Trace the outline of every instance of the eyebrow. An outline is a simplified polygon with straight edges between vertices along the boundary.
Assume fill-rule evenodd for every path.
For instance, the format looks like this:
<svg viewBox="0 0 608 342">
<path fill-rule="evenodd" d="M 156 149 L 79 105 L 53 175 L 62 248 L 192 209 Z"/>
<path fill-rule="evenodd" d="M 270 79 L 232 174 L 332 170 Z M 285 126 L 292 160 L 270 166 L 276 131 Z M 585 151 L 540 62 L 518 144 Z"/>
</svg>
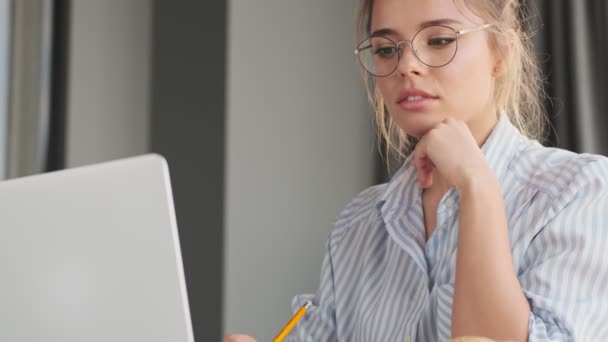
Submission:
<svg viewBox="0 0 608 342">
<path fill-rule="evenodd" d="M 418 25 L 418 29 L 421 29 L 425 27 L 437 25 L 463 24 L 458 20 L 450 18 L 439 18 L 441 19 L 436 19 L 422 22 Z M 380 36 L 393 35 L 399 35 L 397 31 L 393 29 L 389 28 L 383 28 L 373 31 L 370 37 Z"/>
</svg>

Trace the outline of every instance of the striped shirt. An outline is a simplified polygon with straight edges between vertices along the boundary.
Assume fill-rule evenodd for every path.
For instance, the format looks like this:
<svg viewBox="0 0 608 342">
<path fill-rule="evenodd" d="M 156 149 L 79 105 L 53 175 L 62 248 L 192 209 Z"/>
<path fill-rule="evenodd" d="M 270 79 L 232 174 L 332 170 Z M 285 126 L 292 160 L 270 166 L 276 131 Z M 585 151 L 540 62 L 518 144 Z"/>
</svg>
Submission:
<svg viewBox="0 0 608 342">
<path fill-rule="evenodd" d="M 441 199 L 437 211 L 437 225 L 430 237 L 426 240 L 421 194 L 416 182 L 416 171 L 409 157 L 388 183 L 371 187 L 354 198 L 340 214 L 330 234 L 322 267 L 320 285 L 316 294 L 296 296 L 292 304 L 294 311 L 307 300 L 312 300 L 313 306 L 288 337 L 289 341 L 445 341 L 451 337 L 451 318 L 456 266 L 459 196 L 453 188 Z M 504 114 L 482 148 L 484 156 L 497 177 L 502 189 L 509 230 L 510 245 L 517 276 L 531 308 L 529 320 L 529 341 L 608 341 L 608 238 L 608 158 L 587 154 L 578 154 L 555 148 L 548 148 L 522 136 Z"/>
</svg>

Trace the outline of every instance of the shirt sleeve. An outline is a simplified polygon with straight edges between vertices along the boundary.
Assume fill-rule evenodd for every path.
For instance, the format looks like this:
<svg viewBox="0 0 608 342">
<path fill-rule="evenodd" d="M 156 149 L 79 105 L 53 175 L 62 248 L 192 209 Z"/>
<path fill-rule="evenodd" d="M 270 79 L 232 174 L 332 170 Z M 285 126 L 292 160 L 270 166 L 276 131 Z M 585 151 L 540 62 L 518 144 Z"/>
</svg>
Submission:
<svg viewBox="0 0 608 342">
<path fill-rule="evenodd" d="M 296 296 L 292 302 L 292 310 L 294 313 L 310 299 L 313 305 L 309 308 L 304 316 L 297 324 L 285 341 L 289 342 L 304 341 L 337 341 L 334 292 L 333 269 L 332 261 L 329 244 L 328 242 L 328 249 L 324 257 L 321 272 L 320 284 L 316 294 L 312 295 L 305 294 Z"/>
<path fill-rule="evenodd" d="M 520 283 L 531 306 L 531 313 L 529 319 L 529 341 L 608 341 L 608 271 L 608 189 L 606 177 L 595 177 L 572 191 L 572 197 L 541 229 L 533 239 L 525 253 L 524 260 L 528 260 L 529 265 L 519 276 Z M 593 176 L 583 174 L 576 177 Z M 559 198 L 553 202 L 560 203 Z"/>
</svg>

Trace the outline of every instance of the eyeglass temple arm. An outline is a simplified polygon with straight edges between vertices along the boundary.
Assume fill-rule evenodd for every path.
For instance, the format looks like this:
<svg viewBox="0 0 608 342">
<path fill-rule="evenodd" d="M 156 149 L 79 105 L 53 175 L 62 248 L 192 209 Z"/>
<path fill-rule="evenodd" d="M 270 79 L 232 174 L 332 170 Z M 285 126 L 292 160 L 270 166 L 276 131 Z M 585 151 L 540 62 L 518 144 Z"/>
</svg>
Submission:
<svg viewBox="0 0 608 342">
<path fill-rule="evenodd" d="M 485 29 L 490 27 L 494 25 L 492 24 L 484 24 L 486 25 L 479 26 L 474 28 L 461 30 L 456 32 L 458 35 L 462 35 L 464 34 L 473 32 Z"/>
<path fill-rule="evenodd" d="M 366 45 L 368 46 L 365 46 L 361 48 L 357 48 L 354 50 L 354 54 L 357 55 L 360 53 L 358 52 L 371 48 L 371 45 Z"/>
<path fill-rule="evenodd" d="M 481 30 L 491 27 L 494 24 L 487 24 L 473 28 L 460 30 L 455 32 L 459 35 L 461 35 Z M 360 49 L 355 49 L 354 52 L 355 55 L 358 55 L 360 51 L 371 47 L 371 45 Z M 398 45 L 407 41 L 407 39 L 396 44 L 397 45 Z"/>
</svg>

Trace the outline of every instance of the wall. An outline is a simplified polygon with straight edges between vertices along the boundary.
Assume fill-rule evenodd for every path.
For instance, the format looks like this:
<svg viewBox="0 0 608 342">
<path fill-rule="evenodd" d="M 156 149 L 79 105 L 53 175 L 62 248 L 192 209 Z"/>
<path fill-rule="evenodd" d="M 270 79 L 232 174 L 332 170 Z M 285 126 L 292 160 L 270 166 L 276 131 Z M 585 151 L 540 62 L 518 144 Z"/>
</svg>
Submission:
<svg viewBox="0 0 608 342">
<path fill-rule="evenodd" d="M 327 236 L 337 214 L 352 197 L 372 183 L 374 170 L 371 121 L 353 53 L 354 0 L 319 0 L 297 1 L 271 0 L 232 0 L 229 6 L 229 46 L 227 99 L 227 185 L 226 196 L 224 329 L 226 333 L 242 331 L 252 334 L 261 341 L 271 340 L 290 316 L 290 302 L 295 293 L 316 291 Z"/>
<path fill-rule="evenodd" d="M 66 165 L 70 167 L 139 154 L 149 151 L 149 91 L 151 0 L 109 0 L 105 1 L 73 0 L 71 11 L 71 25 L 68 79 L 69 89 Z"/>
</svg>

